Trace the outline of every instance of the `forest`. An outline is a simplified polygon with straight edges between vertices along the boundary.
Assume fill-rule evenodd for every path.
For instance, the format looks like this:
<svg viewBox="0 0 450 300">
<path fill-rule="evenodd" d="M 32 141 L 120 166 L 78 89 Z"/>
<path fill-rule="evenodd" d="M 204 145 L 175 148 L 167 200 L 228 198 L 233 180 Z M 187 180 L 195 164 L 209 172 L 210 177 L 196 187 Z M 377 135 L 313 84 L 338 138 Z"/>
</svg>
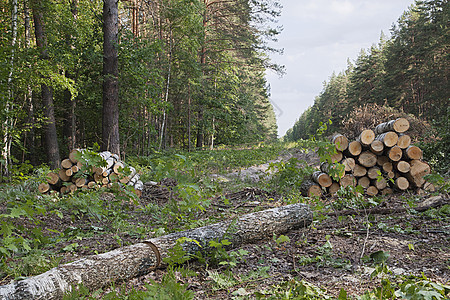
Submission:
<svg viewBox="0 0 450 300">
<path fill-rule="evenodd" d="M 441 300 L 450 299 L 450 210 L 449 49 L 449 0 L 417 1 L 393 24 L 391 37 L 381 36 L 379 42 L 348 63 L 348 69 L 330 77 L 315 100 L 283 138 L 277 139 L 277 124 L 265 75 L 268 69 L 283 74 L 285 68 L 269 60 L 269 53 L 283 51 L 272 47 L 283 28 L 276 23 L 282 9 L 282 0 L 47 0 L 0 0 L 0 167 L 0 299 L 124 299 L 203 299 L 416 300 Z"/>
<path fill-rule="evenodd" d="M 363 49 L 355 61 L 349 60 L 347 69 L 338 73 L 333 73 L 324 85 L 322 92 L 315 99 L 314 104 L 303 113 L 292 128 L 288 130 L 284 138 L 289 141 L 307 139 L 316 132 L 320 123 L 330 119 L 333 123 L 328 129 L 328 133 L 353 131 L 356 123 L 360 123 L 359 128 L 373 126 L 388 116 L 408 115 L 432 126 L 427 135 L 430 148 L 428 152 L 429 156 L 438 156 L 443 170 L 448 170 L 450 165 L 449 130 L 450 109 L 448 105 L 450 97 L 449 84 L 450 69 L 449 64 L 449 47 L 450 35 L 449 24 L 450 6 L 448 1 L 416 1 L 415 5 L 403 14 L 392 28 L 390 39 L 382 34 L 379 42 L 367 50 Z M 365 119 L 366 123 L 360 119 Z"/>
<path fill-rule="evenodd" d="M 191 149 L 226 144 L 242 144 L 276 139 L 276 123 L 274 113 L 268 99 L 269 94 L 264 75 L 268 67 L 282 73 L 282 68 L 270 62 L 267 55 L 270 51 L 280 51 L 267 45 L 280 31 L 275 22 L 282 6 L 275 0 L 250 1 L 171 0 L 151 1 L 91 1 L 77 0 L 60 2 L 31 0 L 30 1 L 0 1 L 1 45 L 0 59 L 1 81 L 1 141 L 3 174 L 9 170 L 8 166 L 27 162 L 32 165 L 46 163 L 53 167 L 73 149 L 99 146 L 103 149 L 126 155 L 145 155 L 157 150 L 172 148 Z"/>
</svg>

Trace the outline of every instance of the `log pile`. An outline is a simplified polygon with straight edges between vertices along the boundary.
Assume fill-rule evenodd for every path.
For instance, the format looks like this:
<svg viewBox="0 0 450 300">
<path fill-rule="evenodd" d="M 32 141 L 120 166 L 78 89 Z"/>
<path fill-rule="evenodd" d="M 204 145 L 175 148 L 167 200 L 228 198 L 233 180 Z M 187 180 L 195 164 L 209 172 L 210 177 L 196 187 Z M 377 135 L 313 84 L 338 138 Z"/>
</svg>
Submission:
<svg viewBox="0 0 450 300">
<path fill-rule="evenodd" d="M 425 181 L 424 176 L 431 172 L 430 166 L 422 160 L 422 150 L 418 147 L 411 144 L 411 138 L 406 132 L 409 128 L 409 121 L 403 117 L 377 125 L 376 128 L 363 130 L 355 141 L 348 141 L 346 137 L 340 134 L 334 136 L 331 141 L 335 146 L 337 154 L 333 154 L 331 160 L 342 164 L 344 170 L 336 181 L 327 175 L 340 166 L 335 164 L 322 163 L 319 171 L 315 172 L 310 179 L 303 182 L 301 189 L 303 196 L 320 196 L 325 193 L 334 194 L 341 187 L 361 185 L 364 189 L 365 193 L 370 196 L 391 194 L 395 191 L 405 191 L 409 189 L 415 189 L 419 191 L 434 191 L 435 187 Z"/>
<path fill-rule="evenodd" d="M 43 194 L 50 193 L 59 193 L 64 194 L 77 191 L 78 190 L 99 188 L 100 187 L 111 187 L 116 183 L 120 185 L 128 185 L 134 187 L 136 195 L 140 198 L 144 186 L 139 175 L 132 166 L 127 166 L 124 162 L 119 159 L 118 155 L 112 153 L 108 151 L 98 153 L 100 160 L 104 162 L 101 167 L 91 165 L 84 160 L 79 158 L 83 155 L 83 149 L 75 149 L 70 152 L 69 157 L 61 161 L 61 169 L 47 173 L 47 182 L 42 183 L 38 186 L 38 190 Z"/>
</svg>

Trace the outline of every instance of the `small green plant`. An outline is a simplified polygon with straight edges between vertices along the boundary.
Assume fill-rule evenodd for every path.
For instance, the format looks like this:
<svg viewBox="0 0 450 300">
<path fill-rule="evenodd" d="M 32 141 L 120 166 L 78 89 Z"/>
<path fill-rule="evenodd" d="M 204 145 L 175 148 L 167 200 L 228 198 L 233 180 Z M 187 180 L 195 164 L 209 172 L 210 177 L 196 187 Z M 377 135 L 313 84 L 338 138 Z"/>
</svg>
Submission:
<svg viewBox="0 0 450 300">
<path fill-rule="evenodd" d="M 295 279 L 291 279 L 273 287 L 271 289 L 264 291 L 258 291 L 254 293 L 256 299 L 283 300 L 306 299 L 310 300 L 314 300 L 333 299 L 333 297 L 326 294 L 326 290 L 316 286 L 303 280 L 299 281 Z M 342 300 L 347 298 L 338 298 Z"/>
<path fill-rule="evenodd" d="M 337 258 L 333 257 L 333 246 L 327 238 L 327 242 L 321 246 L 317 248 L 315 257 L 305 257 L 301 256 L 299 259 L 299 265 L 305 265 L 309 264 L 314 263 L 316 264 L 317 268 L 322 267 L 327 267 L 350 269 L 351 265 L 349 261 L 341 258 Z"/>
</svg>

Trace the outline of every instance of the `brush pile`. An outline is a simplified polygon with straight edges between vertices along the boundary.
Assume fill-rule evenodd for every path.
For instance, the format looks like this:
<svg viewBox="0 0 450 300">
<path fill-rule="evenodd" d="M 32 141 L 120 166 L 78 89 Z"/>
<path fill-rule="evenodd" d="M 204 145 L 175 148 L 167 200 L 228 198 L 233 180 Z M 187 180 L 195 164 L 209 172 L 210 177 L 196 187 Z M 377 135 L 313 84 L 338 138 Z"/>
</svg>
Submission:
<svg viewBox="0 0 450 300">
<path fill-rule="evenodd" d="M 332 164 L 325 162 L 321 164 L 320 170 L 313 173 L 310 180 L 305 180 L 301 187 L 302 196 L 320 196 L 325 192 L 333 195 L 342 186 L 362 186 L 366 194 L 370 196 L 391 194 L 395 191 L 405 191 L 409 189 L 415 189 L 419 191 L 434 191 L 436 187 L 425 181 L 424 176 L 431 173 L 430 166 L 422 160 L 422 150 L 418 147 L 411 144 L 411 138 L 406 132 L 410 126 L 409 121 L 403 117 L 377 125 L 374 129 L 364 129 L 354 141 L 350 141 L 344 136 L 340 134 L 334 135 L 331 141 L 335 146 L 337 152 L 331 156 Z M 338 174 L 339 180 L 333 180 L 331 174 Z M 339 172 L 339 168 L 344 168 L 344 172 Z"/>
<path fill-rule="evenodd" d="M 124 162 L 120 160 L 117 154 L 113 154 L 108 151 L 97 153 L 81 149 L 73 149 L 70 153 L 68 158 L 61 161 L 61 169 L 57 171 L 53 171 L 47 174 L 47 182 L 41 183 L 38 188 L 41 193 L 53 193 L 57 192 L 63 194 L 73 192 L 79 189 L 92 189 L 100 187 L 112 187 L 113 184 L 126 185 L 134 187 L 137 196 L 141 196 L 144 185 L 135 169 L 131 166 L 126 166 Z"/>
</svg>

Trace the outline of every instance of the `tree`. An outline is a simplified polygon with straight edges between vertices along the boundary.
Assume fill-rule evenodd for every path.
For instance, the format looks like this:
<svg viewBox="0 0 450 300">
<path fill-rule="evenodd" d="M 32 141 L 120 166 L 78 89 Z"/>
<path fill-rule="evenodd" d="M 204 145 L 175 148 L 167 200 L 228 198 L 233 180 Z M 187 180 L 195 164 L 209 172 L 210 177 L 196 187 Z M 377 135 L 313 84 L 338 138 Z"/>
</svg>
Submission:
<svg viewBox="0 0 450 300">
<path fill-rule="evenodd" d="M 53 88 L 45 83 L 41 83 L 41 91 L 42 103 L 44 110 L 44 116 L 46 120 L 44 128 L 45 134 L 45 145 L 48 162 L 51 168 L 58 168 L 60 164 L 60 158 L 56 127 L 55 114 L 53 99 Z M 44 10 L 45 4 L 39 0 L 31 0 L 32 7 L 36 41 L 37 46 L 40 51 L 40 56 L 41 60 L 46 61 L 48 60 L 48 48 L 44 19 Z M 44 82 L 47 78 L 44 78 Z"/>
<path fill-rule="evenodd" d="M 103 13 L 103 32 L 104 36 L 103 47 L 104 56 L 103 67 L 103 98 L 102 121 L 102 149 L 120 155 L 119 119 L 119 101 L 118 78 L 118 54 L 117 50 L 118 38 L 118 0 L 104 0 Z"/>
</svg>

